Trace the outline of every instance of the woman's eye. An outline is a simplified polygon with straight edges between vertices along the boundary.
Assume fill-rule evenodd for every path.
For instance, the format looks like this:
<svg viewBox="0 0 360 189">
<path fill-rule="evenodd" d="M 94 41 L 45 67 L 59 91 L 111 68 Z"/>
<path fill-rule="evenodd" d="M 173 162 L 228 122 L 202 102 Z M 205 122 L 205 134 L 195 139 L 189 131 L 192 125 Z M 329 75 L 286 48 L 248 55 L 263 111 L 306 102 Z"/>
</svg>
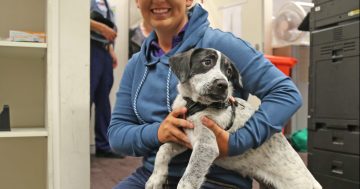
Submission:
<svg viewBox="0 0 360 189">
<path fill-rule="evenodd" d="M 206 66 L 210 66 L 212 63 L 212 61 L 208 59 L 206 59 L 202 61 L 202 64 Z"/>
</svg>

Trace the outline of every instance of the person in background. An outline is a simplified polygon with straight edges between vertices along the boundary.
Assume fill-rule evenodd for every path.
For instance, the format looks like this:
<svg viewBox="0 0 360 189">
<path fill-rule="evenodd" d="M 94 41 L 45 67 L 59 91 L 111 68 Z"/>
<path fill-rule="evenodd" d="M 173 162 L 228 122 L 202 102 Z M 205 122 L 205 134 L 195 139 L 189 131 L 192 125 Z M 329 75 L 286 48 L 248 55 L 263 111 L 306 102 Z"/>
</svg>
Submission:
<svg viewBox="0 0 360 189">
<path fill-rule="evenodd" d="M 262 144 L 275 133 L 280 132 L 286 122 L 297 110 L 303 103 L 299 92 L 292 81 L 264 57 L 262 53 L 257 51 L 248 43 L 230 33 L 210 28 L 208 20 L 208 13 L 198 4 L 188 9 L 193 4 L 193 0 L 138 0 L 136 1 L 144 19 L 151 24 L 154 30 L 142 44 L 141 51 L 133 55 L 126 66 L 117 94 L 117 98 L 108 132 L 110 145 L 115 152 L 132 156 L 143 157 L 143 164 L 131 175 L 118 183 L 114 188 L 119 189 L 143 189 L 153 170 L 156 153 L 161 145 L 168 142 L 174 142 L 191 148 L 189 141 L 182 128 L 193 128 L 192 123 L 182 118 L 186 111 L 186 107 L 171 109 L 172 103 L 177 95 L 177 88 L 178 80 L 169 67 L 169 57 L 192 48 L 211 48 L 219 50 L 232 60 L 242 76 L 243 88 L 235 90 L 233 95 L 240 98 L 247 99 L 249 93 L 257 96 L 261 101 L 259 108 L 243 127 L 230 135 L 213 121 L 205 117 L 202 118 L 203 124 L 213 131 L 217 140 L 221 157 L 240 155 L 249 149 L 256 148 Z M 242 176 L 234 172 L 213 165 L 210 169 L 203 184 L 202 189 L 236 188 L 247 189 L 252 189 L 252 178 Z M 172 159 L 169 165 L 169 173 L 164 188 L 175 188 L 188 163 L 192 150 L 188 150 Z"/>
<path fill-rule="evenodd" d="M 135 27 L 129 29 L 129 53 L 128 57 L 131 58 L 133 54 L 134 54 L 140 51 L 142 43 L 145 40 L 146 36 L 147 38 L 152 31 L 152 28 L 150 24 L 144 21 L 146 20 L 142 19 Z"/>
<path fill-rule="evenodd" d="M 91 7 L 90 9 L 91 13 L 90 26 L 91 30 L 90 73 L 90 95 L 91 105 L 95 103 L 95 132 L 96 154 L 97 157 L 122 157 L 121 155 L 115 154 L 112 152 L 108 141 L 107 132 L 111 116 L 111 110 L 109 96 L 113 83 L 113 70 L 117 65 L 117 58 L 114 51 L 114 40 L 116 39 L 117 33 L 116 27 L 114 23 L 114 17 L 113 13 L 109 7 L 107 0 L 91 0 Z"/>
</svg>

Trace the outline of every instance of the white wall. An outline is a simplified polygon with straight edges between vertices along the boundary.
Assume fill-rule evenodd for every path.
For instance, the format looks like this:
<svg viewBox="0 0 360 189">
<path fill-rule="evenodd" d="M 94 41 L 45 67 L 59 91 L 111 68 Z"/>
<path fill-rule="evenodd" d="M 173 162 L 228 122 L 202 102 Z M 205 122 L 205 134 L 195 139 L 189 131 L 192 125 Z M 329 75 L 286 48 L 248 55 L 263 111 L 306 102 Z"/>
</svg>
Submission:
<svg viewBox="0 0 360 189">
<path fill-rule="evenodd" d="M 238 8 L 238 12 L 234 12 L 237 14 L 241 11 L 240 16 L 234 15 L 232 23 L 236 23 L 239 25 L 234 25 L 231 27 L 241 28 L 238 36 L 245 40 L 249 42 L 255 47 L 260 50 L 268 54 L 271 54 L 271 23 L 272 5 L 272 1 L 260 0 L 232 0 L 214 1 L 206 0 L 204 3 L 204 7 L 208 10 L 209 14 L 209 18 L 212 27 L 219 28 L 225 31 L 229 31 L 224 26 L 224 22 L 230 19 L 224 19 L 224 12 L 227 12 L 231 10 L 231 8 Z"/>
<path fill-rule="evenodd" d="M 116 93 L 118 89 L 121 77 L 128 60 L 128 39 L 129 17 L 129 1 L 125 0 L 109 0 L 110 4 L 115 7 L 113 8 L 116 18 L 116 24 L 118 28 L 118 36 L 115 42 L 115 50 L 118 60 L 118 65 L 116 69 L 114 69 L 114 82 L 112 90 L 110 95 L 110 99 L 112 106 L 112 108 L 114 104 L 116 99 L 115 100 Z"/>
</svg>

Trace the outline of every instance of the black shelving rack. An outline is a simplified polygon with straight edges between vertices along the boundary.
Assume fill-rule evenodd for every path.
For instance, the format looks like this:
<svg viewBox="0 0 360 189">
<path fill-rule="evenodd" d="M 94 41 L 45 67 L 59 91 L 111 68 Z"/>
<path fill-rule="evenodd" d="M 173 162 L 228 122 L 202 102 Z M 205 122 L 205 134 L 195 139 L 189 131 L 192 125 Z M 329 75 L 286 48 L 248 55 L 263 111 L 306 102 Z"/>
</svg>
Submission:
<svg viewBox="0 0 360 189">
<path fill-rule="evenodd" d="M 314 6 L 311 11 L 310 16 L 310 53 L 309 88 L 309 95 L 308 142 L 308 166 L 310 170 L 323 187 L 325 189 L 360 189 L 359 172 L 360 168 L 359 137 L 360 133 L 359 126 L 359 36 L 359 0 L 314 0 Z"/>
</svg>

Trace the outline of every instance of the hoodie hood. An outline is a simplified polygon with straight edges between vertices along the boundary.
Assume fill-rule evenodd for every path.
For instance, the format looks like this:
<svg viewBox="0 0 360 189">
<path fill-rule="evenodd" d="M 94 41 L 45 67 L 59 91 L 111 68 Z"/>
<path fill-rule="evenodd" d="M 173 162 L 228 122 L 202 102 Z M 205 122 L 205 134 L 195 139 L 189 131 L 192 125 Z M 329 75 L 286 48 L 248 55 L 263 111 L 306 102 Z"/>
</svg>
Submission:
<svg viewBox="0 0 360 189">
<path fill-rule="evenodd" d="M 162 57 L 154 57 L 151 53 L 150 49 L 151 43 L 156 37 L 154 30 L 144 42 L 141 48 L 140 55 L 146 60 L 142 61 L 147 65 L 151 65 L 156 63 L 160 61 L 168 65 L 168 59 L 173 55 L 179 52 L 183 52 L 188 50 L 196 46 L 196 45 L 201 39 L 209 25 L 209 21 L 207 20 L 208 16 L 208 12 L 204 9 L 198 3 L 188 11 L 189 22 L 188 20 L 189 25 L 185 32 L 183 39 L 180 43 Z"/>
</svg>

